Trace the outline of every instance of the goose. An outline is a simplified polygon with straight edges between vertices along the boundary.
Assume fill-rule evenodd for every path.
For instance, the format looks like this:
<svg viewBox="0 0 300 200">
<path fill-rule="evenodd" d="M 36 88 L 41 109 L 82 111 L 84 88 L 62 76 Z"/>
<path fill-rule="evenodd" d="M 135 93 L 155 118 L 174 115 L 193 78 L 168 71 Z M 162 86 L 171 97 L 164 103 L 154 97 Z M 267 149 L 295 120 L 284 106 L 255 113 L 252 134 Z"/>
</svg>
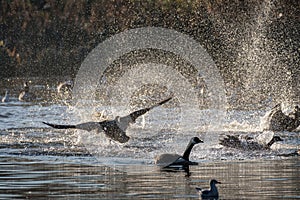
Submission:
<svg viewBox="0 0 300 200">
<path fill-rule="evenodd" d="M 35 95 L 29 92 L 29 86 L 27 82 L 25 82 L 24 85 L 24 89 L 19 95 L 19 101 L 23 101 L 27 102 L 28 101 L 32 101 L 36 99 Z"/>
<path fill-rule="evenodd" d="M 9 90 L 6 90 L 5 95 L 2 99 L 3 104 L 4 102 L 8 102 L 9 100 Z"/>
<path fill-rule="evenodd" d="M 198 194 L 201 194 L 201 198 L 204 199 L 218 199 L 219 196 L 217 186 L 216 188 L 216 184 L 220 184 L 222 183 L 214 179 L 213 178 L 210 182 L 210 189 L 208 190 L 202 190 L 201 188 L 197 187 L 196 186 L 196 190 L 200 193 Z"/>
<path fill-rule="evenodd" d="M 269 150 L 272 145 L 273 144 L 278 141 L 284 141 L 278 136 L 273 136 L 270 141 L 264 144 L 254 140 L 250 137 L 243 139 L 240 136 L 240 138 L 237 136 L 227 135 L 227 137 L 220 139 L 220 144 L 227 147 L 235 148 L 245 150 Z"/>
<path fill-rule="evenodd" d="M 270 112 L 266 113 L 266 114 L 263 118 L 261 125 L 263 129 L 263 130 L 280 131 L 294 131 L 300 124 L 300 111 L 299 106 L 295 106 L 293 112 L 288 115 L 286 115 L 282 112 L 280 104 L 277 104 L 276 106 L 272 108 Z"/>
<path fill-rule="evenodd" d="M 66 80 L 68 81 L 61 82 L 57 87 L 57 91 L 58 93 L 62 93 L 66 91 L 69 91 L 71 88 L 73 84 L 74 83 L 70 80 Z"/>
<path fill-rule="evenodd" d="M 131 138 L 126 135 L 126 130 L 129 126 L 130 124 L 135 123 L 136 119 L 140 116 L 146 113 L 156 107 L 162 105 L 166 103 L 172 99 L 172 97 L 170 97 L 150 107 L 138 110 L 127 115 L 123 117 L 118 116 L 113 120 L 106 120 L 98 122 L 88 122 L 75 125 L 60 125 L 43 122 L 45 124 L 51 127 L 58 129 L 79 129 L 89 131 L 95 130 L 100 131 L 104 131 L 105 135 L 110 138 L 121 143 L 125 143 Z"/>
<path fill-rule="evenodd" d="M 166 169 L 171 168 L 181 168 L 190 165 L 196 165 L 199 163 L 190 161 L 189 158 L 191 151 L 195 144 L 202 143 L 204 142 L 197 137 L 192 137 L 187 147 L 182 156 L 177 154 L 164 154 L 160 155 L 155 158 L 155 164 L 160 165 L 165 167 L 162 167 Z"/>
</svg>

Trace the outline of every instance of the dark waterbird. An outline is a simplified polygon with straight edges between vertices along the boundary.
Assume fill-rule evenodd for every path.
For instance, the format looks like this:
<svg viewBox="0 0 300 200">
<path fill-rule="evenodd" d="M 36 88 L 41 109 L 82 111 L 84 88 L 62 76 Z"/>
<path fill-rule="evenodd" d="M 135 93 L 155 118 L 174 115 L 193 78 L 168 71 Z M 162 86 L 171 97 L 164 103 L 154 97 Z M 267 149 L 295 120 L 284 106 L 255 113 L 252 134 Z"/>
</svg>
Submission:
<svg viewBox="0 0 300 200">
<path fill-rule="evenodd" d="M 113 120 L 106 120 L 99 122 L 88 122 L 75 125 L 60 125 L 43 122 L 45 124 L 54 128 L 59 129 L 79 129 L 89 131 L 95 130 L 100 131 L 104 131 L 105 135 L 112 139 L 117 141 L 121 143 L 123 143 L 127 142 L 130 138 L 130 137 L 126 135 L 126 130 L 129 126 L 130 124 L 135 123 L 137 118 L 142 115 L 146 113 L 152 109 L 158 106 L 162 105 L 166 103 L 172 99 L 172 97 L 169 98 L 158 103 L 150 107 L 142 109 L 139 110 L 131 113 L 130 114 L 123 117 L 118 116 Z"/>
<path fill-rule="evenodd" d="M 278 136 L 273 136 L 272 139 L 265 144 L 261 144 L 256 141 L 253 140 L 253 138 L 242 139 L 237 136 L 228 135 L 224 138 L 220 139 L 220 144 L 227 147 L 235 148 L 245 150 L 268 150 L 275 142 L 280 141 L 284 141 Z"/>
<path fill-rule="evenodd" d="M 282 111 L 281 106 L 282 105 L 278 104 L 274 107 L 273 107 L 271 111 L 267 113 L 262 124 L 263 128 L 263 130 L 280 131 L 294 131 L 299 125 L 300 127 L 300 111 L 299 106 L 295 106 L 293 112 L 288 115 L 285 115 Z"/>
<path fill-rule="evenodd" d="M 192 137 L 183 155 L 181 156 L 177 154 L 163 154 L 157 157 L 155 162 L 156 164 L 164 166 L 163 169 L 167 169 L 165 170 L 172 169 L 183 169 L 188 166 L 191 165 L 196 165 L 199 163 L 190 161 L 189 158 L 191 151 L 195 144 L 202 143 L 204 142 L 197 137 Z"/>
<path fill-rule="evenodd" d="M 210 189 L 208 190 L 202 190 L 201 188 L 197 187 L 196 188 L 197 191 L 201 194 L 201 198 L 204 199 L 218 199 L 219 196 L 217 186 L 216 188 L 216 184 L 220 184 L 222 183 L 214 179 L 213 178 L 210 182 Z"/>
</svg>

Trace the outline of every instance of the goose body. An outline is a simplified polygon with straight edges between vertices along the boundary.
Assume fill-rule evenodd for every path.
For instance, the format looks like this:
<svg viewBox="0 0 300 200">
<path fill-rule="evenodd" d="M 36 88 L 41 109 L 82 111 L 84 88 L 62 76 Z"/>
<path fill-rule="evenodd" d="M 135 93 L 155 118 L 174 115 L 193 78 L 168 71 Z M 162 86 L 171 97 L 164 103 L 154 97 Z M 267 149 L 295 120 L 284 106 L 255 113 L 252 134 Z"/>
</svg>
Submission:
<svg viewBox="0 0 300 200">
<path fill-rule="evenodd" d="M 62 82 L 57 86 L 57 91 L 58 93 L 62 93 L 66 91 L 69 91 L 71 88 L 73 84 L 73 82 L 69 80 Z"/>
<path fill-rule="evenodd" d="M 227 147 L 245 150 L 266 150 L 270 149 L 271 145 L 278 141 L 284 141 L 278 136 L 273 136 L 271 140 L 265 143 L 260 143 L 257 141 L 256 141 L 249 137 L 245 139 L 240 138 L 237 136 L 228 135 L 224 138 L 220 139 L 220 144 Z"/>
<path fill-rule="evenodd" d="M 135 123 L 136 119 L 140 116 L 146 113 L 156 107 L 164 104 L 173 98 L 171 98 L 171 97 L 167 99 L 158 103 L 153 106 L 146 108 L 130 113 L 130 114 L 123 117 L 118 116 L 113 120 L 106 120 L 99 122 L 88 122 L 75 125 L 60 125 L 43 122 L 45 124 L 54 128 L 59 129 L 79 129 L 89 131 L 95 130 L 100 131 L 104 131 L 105 135 L 112 139 L 117 141 L 121 143 L 125 143 L 126 142 L 131 138 L 126 135 L 126 129 L 131 125 L 129 124 Z"/>
<path fill-rule="evenodd" d="M 27 82 L 25 82 L 24 85 L 24 89 L 19 95 L 19 101 L 22 101 L 27 102 L 32 101 L 36 99 L 36 96 L 32 93 L 29 91 L 29 86 Z"/>
<path fill-rule="evenodd" d="M 9 100 L 9 92 L 10 91 L 6 90 L 5 95 L 2 99 L 3 104 L 4 102 L 8 102 Z"/>
<path fill-rule="evenodd" d="M 286 115 L 282 112 L 280 104 L 277 104 L 274 108 L 263 117 L 262 125 L 261 125 L 263 130 L 280 131 L 291 131 L 295 130 L 299 125 L 300 127 L 300 110 L 298 106 L 295 106 L 293 112 L 288 115 Z"/>
<path fill-rule="evenodd" d="M 155 164 L 164 166 L 164 168 L 179 168 L 183 166 L 193 165 L 197 165 L 198 163 L 190 161 L 189 158 L 191 151 L 195 144 L 202 143 L 204 142 L 197 137 L 193 137 L 190 141 L 183 155 L 182 156 L 177 154 L 163 154 L 155 158 Z"/>
<path fill-rule="evenodd" d="M 210 189 L 208 190 L 202 190 L 201 188 L 197 187 L 196 188 L 197 191 L 201 194 L 201 198 L 204 199 L 218 199 L 219 195 L 218 190 L 216 186 L 216 184 L 220 184 L 222 183 L 214 179 L 213 178 L 210 182 Z"/>
</svg>

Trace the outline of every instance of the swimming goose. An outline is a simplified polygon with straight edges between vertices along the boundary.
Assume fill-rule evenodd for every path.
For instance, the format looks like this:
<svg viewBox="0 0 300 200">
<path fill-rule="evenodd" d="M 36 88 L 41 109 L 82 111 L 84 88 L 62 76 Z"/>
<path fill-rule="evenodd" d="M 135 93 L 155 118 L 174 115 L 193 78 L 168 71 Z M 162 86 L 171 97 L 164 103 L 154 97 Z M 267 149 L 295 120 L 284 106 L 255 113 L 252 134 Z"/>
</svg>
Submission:
<svg viewBox="0 0 300 200">
<path fill-rule="evenodd" d="M 6 90 L 5 95 L 2 99 L 3 104 L 4 102 L 8 102 L 9 100 L 9 90 Z"/>
<path fill-rule="evenodd" d="M 70 80 L 66 80 L 68 81 L 61 82 L 57 87 L 57 92 L 60 93 L 66 92 L 70 90 L 71 90 L 71 88 L 73 84 L 74 83 Z"/>
<path fill-rule="evenodd" d="M 216 188 L 216 184 L 220 184 L 222 183 L 214 179 L 213 178 L 210 182 L 210 190 L 202 190 L 201 188 L 197 187 L 196 188 L 197 191 L 201 194 L 201 198 L 204 199 L 218 199 L 219 196 L 217 186 Z"/>
<path fill-rule="evenodd" d="M 113 120 L 106 120 L 99 122 L 88 122 L 75 125 L 60 125 L 52 124 L 44 122 L 43 123 L 54 128 L 59 129 L 79 129 L 89 131 L 95 130 L 100 131 L 104 131 L 105 135 L 112 139 L 117 141 L 121 143 L 125 143 L 126 142 L 131 138 L 126 135 L 126 130 L 129 126 L 130 124 L 135 123 L 136 119 L 147 112 L 156 107 L 162 105 L 166 103 L 173 98 L 171 97 L 167 99 L 147 108 L 141 109 L 123 117 L 118 116 Z"/>
<path fill-rule="evenodd" d="M 181 156 L 177 154 L 163 154 L 157 157 L 156 156 L 155 164 L 164 166 L 164 168 L 182 168 L 182 166 L 195 165 L 196 165 L 199 163 L 190 161 L 189 158 L 191 151 L 195 144 L 202 143 L 204 142 L 197 137 L 193 137 L 190 141 L 183 155 Z"/>
<path fill-rule="evenodd" d="M 238 137 L 238 136 L 226 135 L 228 136 L 220 140 L 220 144 L 224 146 L 234 148 L 246 150 L 265 150 L 270 149 L 271 145 L 278 141 L 284 141 L 278 136 L 273 136 L 271 140 L 265 144 L 259 143 L 258 141 L 254 141 L 253 138 L 247 137 L 249 138 L 243 139 Z"/>
<path fill-rule="evenodd" d="M 280 104 L 277 104 L 274 108 L 263 117 L 262 126 L 263 130 L 280 131 L 292 131 L 296 129 L 300 124 L 300 110 L 298 106 L 295 106 L 293 112 L 288 115 L 286 115 L 282 112 Z"/>
<path fill-rule="evenodd" d="M 36 99 L 35 95 L 29 92 L 29 86 L 27 82 L 25 82 L 24 85 L 24 89 L 19 95 L 19 101 L 32 101 Z"/>
</svg>

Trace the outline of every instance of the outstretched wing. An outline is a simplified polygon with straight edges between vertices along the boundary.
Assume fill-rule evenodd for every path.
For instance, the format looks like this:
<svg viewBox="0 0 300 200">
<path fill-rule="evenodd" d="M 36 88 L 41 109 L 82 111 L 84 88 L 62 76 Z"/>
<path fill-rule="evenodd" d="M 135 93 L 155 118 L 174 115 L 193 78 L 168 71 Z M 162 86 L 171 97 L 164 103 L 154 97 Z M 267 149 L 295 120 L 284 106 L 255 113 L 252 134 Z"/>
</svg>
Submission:
<svg viewBox="0 0 300 200">
<path fill-rule="evenodd" d="M 135 123 L 135 120 L 140 116 L 144 114 L 154 108 L 164 104 L 171 100 L 173 98 L 171 97 L 168 98 L 150 107 L 142 109 L 139 110 L 131 113 L 128 115 L 130 116 L 133 123 Z"/>
<path fill-rule="evenodd" d="M 61 125 L 53 124 L 45 122 L 42 122 L 45 124 L 54 128 L 59 129 L 69 129 L 76 128 L 76 125 Z"/>
<path fill-rule="evenodd" d="M 263 130 L 273 130 L 273 131 L 282 129 L 281 125 L 282 119 L 283 121 L 282 117 L 285 116 L 281 109 L 281 105 L 280 103 L 276 105 L 262 117 L 261 121 L 261 125 L 260 125 Z"/>
<path fill-rule="evenodd" d="M 54 128 L 59 129 L 79 129 L 88 131 L 97 130 L 95 129 L 100 130 L 98 129 L 102 130 L 103 129 L 99 122 L 88 122 L 75 125 L 60 125 L 54 124 L 43 122 L 45 124 Z"/>
</svg>

